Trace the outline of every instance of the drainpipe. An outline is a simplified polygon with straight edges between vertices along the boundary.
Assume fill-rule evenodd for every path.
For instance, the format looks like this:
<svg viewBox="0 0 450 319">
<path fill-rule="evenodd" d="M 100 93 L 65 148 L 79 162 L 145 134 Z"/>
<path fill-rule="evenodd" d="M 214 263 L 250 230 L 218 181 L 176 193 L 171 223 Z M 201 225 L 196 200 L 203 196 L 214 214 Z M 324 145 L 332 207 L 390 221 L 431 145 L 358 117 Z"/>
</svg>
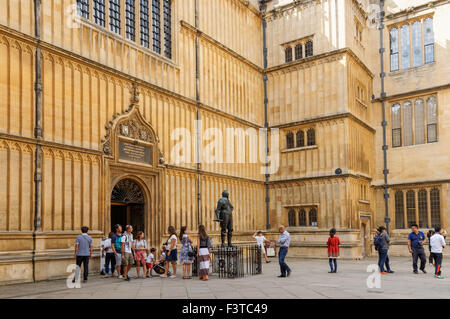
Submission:
<svg viewBox="0 0 450 319">
<path fill-rule="evenodd" d="M 383 19 L 385 14 L 384 9 L 384 1 L 380 1 L 379 23 L 380 45 L 379 54 L 380 52 L 380 59 L 381 71 L 380 75 L 381 83 L 381 92 L 382 114 L 383 141 L 382 148 L 383 152 L 384 170 L 383 168 L 384 182 L 383 189 L 384 191 L 385 217 L 384 219 L 386 226 L 387 231 L 389 232 L 389 223 L 390 225 L 389 210 L 388 176 L 389 172 L 387 166 L 387 152 L 388 148 L 387 141 L 387 133 L 386 135 L 387 126 L 385 104 L 386 93 L 385 90 L 385 84 L 384 80 L 386 75 L 384 71 L 384 57 L 385 49 L 383 45 L 383 32 L 384 28 Z"/>
<path fill-rule="evenodd" d="M 42 171 L 41 173 L 42 165 L 42 149 L 40 143 L 43 137 L 42 124 L 42 96 L 41 63 L 40 34 L 40 22 L 41 0 L 34 0 L 35 35 L 37 42 L 35 57 L 35 83 L 34 87 L 35 95 L 35 121 L 34 136 L 37 141 L 35 155 L 35 160 L 34 183 L 35 188 L 34 209 L 34 221 L 32 238 L 33 240 L 32 263 L 33 272 L 32 270 L 33 281 L 36 282 L 36 267 L 35 263 L 36 245 L 36 233 L 41 231 L 41 191 Z"/>
<path fill-rule="evenodd" d="M 196 147 L 197 181 L 197 204 L 198 212 L 197 210 L 198 218 L 198 226 L 202 224 L 201 215 L 201 127 L 200 120 L 201 118 L 200 113 L 200 109 L 197 108 L 196 117 Z M 199 86 L 200 77 L 199 54 L 199 39 L 196 33 L 195 42 L 195 58 L 196 80 L 196 101 L 198 105 L 200 103 Z M 195 27 L 197 31 L 199 24 L 199 19 L 198 0 L 195 0 Z"/>
<path fill-rule="evenodd" d="M 265 71 L 267 68 L 267 51 L 266 32 L 267 24 L 265 15 L 266 7 L 266 0 L 260 0 L 260 10 L 262 14 L 263 45 L 263 57 L 264 69 L 263 73 L 264 89 L 264 127 L 266 131 L 265 134 L 265 190 L 266 219 L 266 229 L 270 229 L 269 204 L 270 204 L 269 187 L 269 183 L 268 185 L 270 175 L 268 168 L 269 149 L 268 144 L 268 130 L 269 126 L 268 119 L 268 106 L 267 87 L 267 83 L 268 79 Z"/>
</svg>

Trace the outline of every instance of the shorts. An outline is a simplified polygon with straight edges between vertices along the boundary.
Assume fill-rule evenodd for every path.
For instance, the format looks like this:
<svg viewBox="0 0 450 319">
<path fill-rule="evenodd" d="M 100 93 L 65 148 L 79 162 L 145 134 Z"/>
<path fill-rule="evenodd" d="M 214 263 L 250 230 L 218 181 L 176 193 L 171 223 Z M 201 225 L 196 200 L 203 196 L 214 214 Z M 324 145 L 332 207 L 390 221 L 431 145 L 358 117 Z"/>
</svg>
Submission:
<svg viewBox="0 0 450 319">
<path fill-rule="evenodd" d="M 150 263 L 146 263 L 146 266 L 149 271 L 152 267 L 152 264 Z"/>
<path fill-rule="evenodd" d="M 146 252 L 144 251 L 136 251 L 135 254 L 135 258 L 141 262 L 141 264 L 144 264 L 146 262 L 147 256 Z"/>
<path fill-rule="evenodd" d="M 266 252 L 265 246 L 263 245 L 259 246 L 261 249 L 261 254 L 265 254 Z"/>
<path fill-rule="evenodd" d="M 117 267 L 121 265 L 122 264 L 122 260 L 121 255 L 122 254 L 118 253 L 115 255 L 115 259 L 116 263 L 115 263 Z"/>
<path fill-rule="evenodd" d="M 133 265 L 134 263 L 134 258 L 132 253 L 125 252 L 124 255 L 123 259 L 122 260 L 122 264 L 125 265 Z"/>
<path fill-rule="evenodd" d="M 172 262 L 176 262 L 177 260 L 177 249 L 173 249 L 170 253 L 170 254 L 169 256 L 169 251 L 166 251 L 166 257 L 165 261 Z"/>
</svg>

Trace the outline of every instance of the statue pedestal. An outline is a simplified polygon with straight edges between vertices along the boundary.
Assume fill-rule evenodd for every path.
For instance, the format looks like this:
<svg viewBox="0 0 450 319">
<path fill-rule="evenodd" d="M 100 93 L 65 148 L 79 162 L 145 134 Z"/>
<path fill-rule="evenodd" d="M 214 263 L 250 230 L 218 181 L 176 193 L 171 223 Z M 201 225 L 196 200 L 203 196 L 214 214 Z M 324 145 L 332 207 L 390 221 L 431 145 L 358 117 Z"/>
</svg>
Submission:
<svg viewBox="0 0 450 319">
<path fill-rule="evenodd" d="M 261 249 L 255 245 L 240 245 L 238 244 L 231 247 L 218 245 L 211 248 L 210 275 L 217 275 L 221 278 L 239 278 L 248 275 L 262 274 Z M 193 266 L 193 275 L 197 275 L 197 259 Z"/>
</svg>

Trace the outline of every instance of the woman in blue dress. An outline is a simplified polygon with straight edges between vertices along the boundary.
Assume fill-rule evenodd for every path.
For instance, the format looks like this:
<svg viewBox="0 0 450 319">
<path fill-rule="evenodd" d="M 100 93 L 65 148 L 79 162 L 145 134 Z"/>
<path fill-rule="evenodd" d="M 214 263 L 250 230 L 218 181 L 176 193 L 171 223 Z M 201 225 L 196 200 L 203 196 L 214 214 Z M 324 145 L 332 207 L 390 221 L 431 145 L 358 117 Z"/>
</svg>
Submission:
<svg viewBox="0 0 450 319">
<path fill-rule="evenodd" d="M 193 255 L 192 241 L 189 237 L 188 232 L 186 228 L 188 228 L 186 226 L 182 226 L 180 230 L 180 234 L 179 237 L 182 245 L 180 255 L 180 259 L 181 263 L 183 266 L 183 279 L 191 279 L 191 266 L 194 260 Z"/>
</svg>

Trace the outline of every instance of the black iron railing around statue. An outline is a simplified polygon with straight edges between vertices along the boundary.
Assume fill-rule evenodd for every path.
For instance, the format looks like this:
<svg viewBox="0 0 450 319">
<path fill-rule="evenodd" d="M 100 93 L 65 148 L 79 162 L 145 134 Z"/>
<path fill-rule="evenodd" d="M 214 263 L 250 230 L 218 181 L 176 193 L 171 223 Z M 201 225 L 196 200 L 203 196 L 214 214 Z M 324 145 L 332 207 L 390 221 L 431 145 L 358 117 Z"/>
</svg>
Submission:
<svg viewBox="0 0 450 319">
<path fill-rule="evenodd" d="M 249 275 L 262 274 L 261 249 L 256 245 L 239 244 L 231 247 L 217 245 L 212 247 L 211 251 L 210 270 L 210 275 L 217 275 L 221 278 L 237 278 Z M 199 261 L 197 255 L 197 250 L 195 247 L 194 250 L 195 257 L 192 267 L 192 272 L 193 276 L 197 276 L 199 272 Z"/>
</svg>

